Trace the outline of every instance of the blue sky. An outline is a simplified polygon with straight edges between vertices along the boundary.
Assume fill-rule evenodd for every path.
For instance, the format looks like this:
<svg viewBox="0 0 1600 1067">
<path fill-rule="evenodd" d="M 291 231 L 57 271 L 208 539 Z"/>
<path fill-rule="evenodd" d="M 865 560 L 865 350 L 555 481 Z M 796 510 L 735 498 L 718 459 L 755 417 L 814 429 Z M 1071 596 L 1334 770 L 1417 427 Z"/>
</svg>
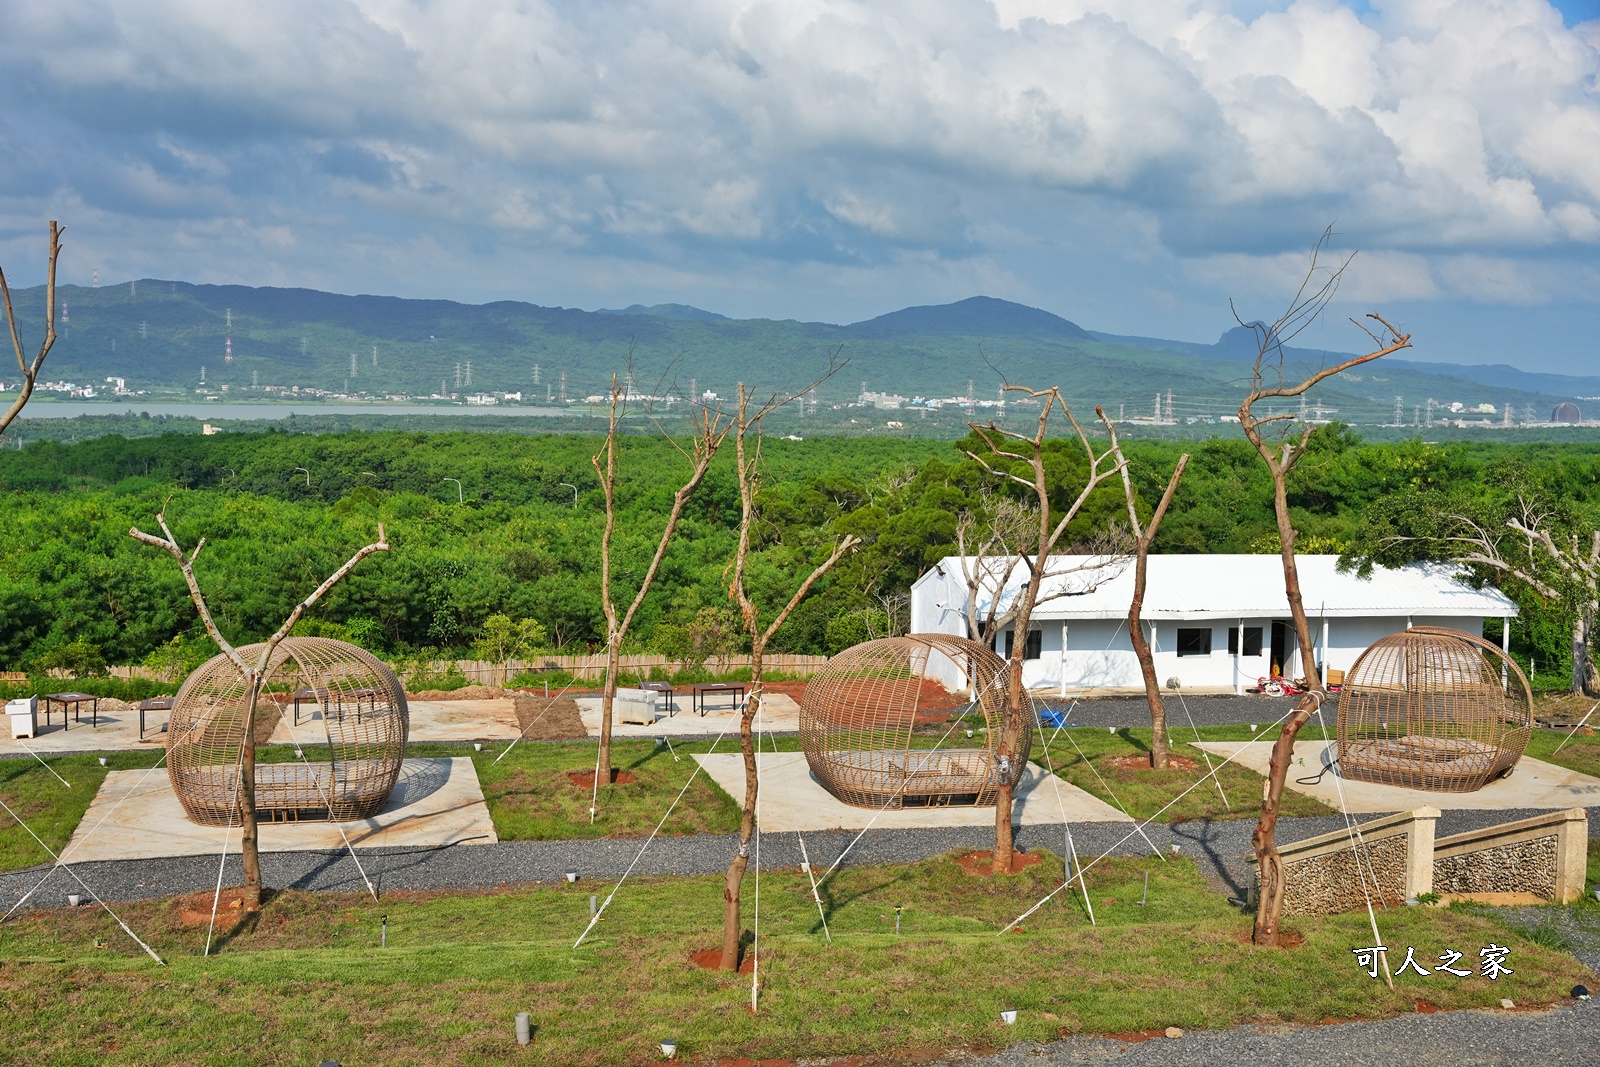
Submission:
<svg viewBox="0 0 1600 1067">
<path fill-rule="evenodd" d="M 1332 315 L 1301 340 L 1344 350 L 1362 341 L 1344 316 L 1379 310 L 1414 334 L 1417 358 L 1600 373 L 1600 12 L 1593 0 L 1375 0 L 1357 5 L 1261 0 L 649 0 L 581 3 L 348 0 L 57 0 L 14 7 L 1 46 L 0 261 L 19 284 L 39 281 L 45 220 L 56 216 L 70 227 L 62 280 L 161 278 L 597 308 L 679 301 L 737 316 L 854 321 L 901 307 L 987 294 L 1046 308 L 1093 329 L 1209 341 L 1231 325 L 1229 300 L 1248 318 L 1272 316 L 1293 291 L 1318 233 L 1334 225 L 1334 253 L 1354 256 Z"/>
</svg>

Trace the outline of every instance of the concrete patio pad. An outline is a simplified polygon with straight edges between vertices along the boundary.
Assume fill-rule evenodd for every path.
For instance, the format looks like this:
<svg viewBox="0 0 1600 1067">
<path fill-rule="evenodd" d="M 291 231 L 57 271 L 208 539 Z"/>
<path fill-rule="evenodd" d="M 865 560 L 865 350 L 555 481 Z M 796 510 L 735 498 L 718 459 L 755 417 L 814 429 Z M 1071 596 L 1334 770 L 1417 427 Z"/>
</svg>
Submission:
<svg viewBox="0 0 1600 1067">
<path fill-rule="evenodd" d="M 157 750 L 164 746 L 165 734 L 160 730 L 167 720 L 168 713 L 164 711 L 146 713 L 147 732 L 142 744 L 139 737 L 139 714 L 136 708 L 118 711 L 100 711 L 98 727 L 92 726 L 86 713 L 83 722 L 69 721 L 64 728 L 59 711 L 52 716 L 52 721 L 46 726 L 42 710 L 38 719 L 37 734 L 34 738 L 13 739 L 0 723 L 0 753 L 23 753 L 28 749 L 40 753 L 90 752 L 146 748 Z"/>
<path fill-rule="evenodd" d="M 711 705 L 704 716 L 691 710 L 688 692 L 677 693 L 673 704 L 674 714 L 664 715 L 651 726 L 621 723 L 619 716 L 613 722 L 613 737 L 680 738 L 716 737 L 720 734 L 737 735 L 739 724 L 739 710 L 733 706 L 733 698 L 719 694 L 710 697 Z M 759 731 L 775 733 L 793 733 L 798 731 L 799 704 L 783 693 L 768 692 L 761 701 Z M 598 737 L 601 723 L 601 700 L 597 696 L 576 699 L 584 725 L 590 736 Z"/>
<path fill-rule="evenodd" d="M 763 828 L 770 831 L 815 831 L 839 829 L 945 827 L 994 826 L 993 807 L 916 807 L 879 811 L 847 805 L 833 796 L 812 777 L 804 753 L 764 753 L 760 758 L 760 817 Z M 1014 796 L 1013 821 L 1028 825 L 1062 823 L 1063 808 L 1068 822 L 1133 822 L 1129 816 L 1057 777 L 1060 799 L 1048 773 L 1030 765 Z M 713 780 L 742 806 L 744 791 L 743 758 L 737 753 L 694 756 Z"/>
<path fill-rule="evenodd" d="M 408 740 L 414 742 L 477 741 L 510 740 L 518 737 L 520 731 L 512 697 L 459 700 L 426 700 L 408 699 L 409 723 Z M 320 705 L 306 703 L 301 706 L 299 726 L 294 726 L 292 710 L 285 708 L 285 715 L 272 735 L 271 744 L 303 743 L 308 744 L 325 744 L 328 737 L 322 726 L 322 711 Z"/>
<path fill-rule="evenodd" d="M 1469 793 L 1435 792 L 1335 778 L 1337 770 L 1327 772 L 1316 785 L 1299 784 L 1295 779 L 1315 776 L 1331 760 L 1334 741 L 1296 741 L 1286 787 L 1317 799 L 1337 811 L 1341 808 L 1340 789 L 1342 785 L 1345 810 L 1357 813 L 1407 811 L 1426 805 L 1445 810 L 1552 809 L 1600 806 L 1600 779 L 1525 756 L 1517 764 L 1512 775 Z M 1195 746 L 1226 757 L 1239 753 L 1235 762 L 1266 776 L 1272 747 L 1272 742 L 1201 742 Z"/>
<path fill-rule="evenodd" d="M 353 847 L 428 846 L 495 843 L 497 839 L 471 758 L 407 759 L 384 811 L 371 819 L 343 822 L 260 823 L 260 849 L 265 852 L 344 848 L 346 838 Z M 163 768 L 153 771 L 110 771 L 62 855 L 68 861 L 126 860 L 191 855 L 221 855 L 225 830 L 202 826 L 188 820 Z M 229 836 L 229 853 L 239 853 L 240 833 L 236 827 Z"/>
</svg>

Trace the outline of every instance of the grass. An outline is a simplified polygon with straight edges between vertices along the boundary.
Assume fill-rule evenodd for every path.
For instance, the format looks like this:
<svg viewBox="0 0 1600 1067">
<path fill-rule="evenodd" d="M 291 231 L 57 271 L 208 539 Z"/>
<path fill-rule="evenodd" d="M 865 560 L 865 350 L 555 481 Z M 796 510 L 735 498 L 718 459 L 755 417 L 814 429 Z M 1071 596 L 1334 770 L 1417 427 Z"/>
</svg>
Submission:
<svg viewBox="0 0 1600 1067">
<path fill-rule="evenodd" d="M 1600 778 L 1600 723 L 1595 723 L 1596 731 L 1586 736 L 1581 731 L 1567 740 L 1569 731 L 1537 729 L 1533 732 L 1526 754 L 1532 757 Z M 1600 712 L 1596 712 L 1595 720 L 1600 720 Z"/>
<path fill-rule="evenodd" d="M 1042 740 L 1049 741 L 1049 760 L 1063 779 L 1138 818 L 1172 822 L 1206 819 L 1258 818 L 1260 811 L 1263 776 L 1234 762 L 1222 767 L 1223 758 L 1184 742 L 1196 736 L 1196 730 L 1169 728 L 1169 753 L 1194 760 L 1197 770 L 1158 770 L 1115 766 L 1109 761 L 1125 757 L 1148 758 L 1152 730 L 1123 728 L 1113 733 L 1103 729 L 1085 728 L 1042 732 Z M 1335 813 L 1331 807 L 1286 787 L 1280 809 L 1283 816 L 1315 816 Z M 1246 726 L 1199 728 L 1198 737 L 1205 741 L 1248 740 L 1255 736 Z M 1215 784 L 1208 782 L 1190 789 L 1208 773 L 1208 757 L 1227 800 L 1223 800 Z M 1313 722 L 1302 729 L 1298 737 L 1305 740 L 1323 740 L 1321 729 Z M 1042 741 L 1037 741 L 1031 759 L 1042 766 L 1047 763 Z M 1291 768 L 1291 779 L 1315 772 L 1297 765 Z M 1275 729 L 1261 739 L 1275 739 Z"/>
<path fill-rule="evenodd" d="M 915 1048 L 982 1048 L 1073 1034 L 1394 1015 L 1423 1000 L 1448 1008 L 1553 1002 L 1577 981 L 1595 981 L 1569 957 L 1532 942 L 1490 916 L 1452 909 L 1401 909 L 1379 914 L 1385 942 L 1428 959 L 1451 947 L 1473 959 L 1488 942 L 1509 946 L 1512 974 L 1499 979 L 1404 976 L 1393 993 L 1356 967 L 1351 950 L 1371 943 L 1365 914 L 1289 921 L 1305 942 L 1287 950 L 1248 945 L 1249 919 L 1207 889 L 1191 862 L 1110 857 L 1088 873 L 1099 926 L 1088 925 L 1079 894 L 1059 895 L 1009 935 L 996 931 L 1060 883 L 1062 863 L 1048 854 L 1040 865 L 1000 881 L 969 876 L 948 855 L 905 866 L 842 869 L 823 891 L 834 943 L 824 941 L 806 877 L 790 869 L 761 872 L 761 1002 L 758 1013 L 748 1012 L 751 977 L 693 969 L 687 954 L 718 941 L 720 877 L 632 880 L 581 949 L 572 945 L 587 921 L 588 894 L 610 888 L 580 882 L 467 895 L 396 894 L 378 903 L 354 895 L 283 893 L 255 920 L 224 931 L 219 955 L 201 959 L 210 898 L 126 903 L 118 912 L 169 960 L 166 968 L 149 961 L 102 911 L 33 912 L 0 927 L 0 988 L 8 1004 L 6 1051 L 19 1060 L 71 1064 L 177 1062 L 299 1064 L 327 1059 L 395 1064 L 536 1063 L 587 1065 L 653 1063 L 660 1037 L 679 1039 L 683 1058 L 836 1056 Z M 530 1011 L 538 1031 L 532 1049 L 515 1046 L 511 1024 L 517 1011 Z M 1019 1010 L 1018 1025 L 1002 1028 L 997 1015 L 1005 1007 Z M 376 947 L 381 915 L 388 915 L 389 948 Z M 754 880 L 747 879 L 746 917 L 753 915 Z M 901 934 L 894 935 L 894 906 L 904 905 Z M 1148 871 L 1149 905 L 1136 904 Z"/>
</svg>

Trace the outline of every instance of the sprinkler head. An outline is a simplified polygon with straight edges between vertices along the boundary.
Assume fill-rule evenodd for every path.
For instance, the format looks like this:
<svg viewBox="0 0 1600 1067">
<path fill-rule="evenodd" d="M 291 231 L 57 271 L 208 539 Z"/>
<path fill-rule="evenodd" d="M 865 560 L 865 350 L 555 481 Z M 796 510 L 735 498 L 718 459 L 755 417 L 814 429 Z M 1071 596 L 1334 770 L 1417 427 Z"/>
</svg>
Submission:
<svg viewBox="0 0 1600 1067">
<path fill-rule="evenodd" d="M 474 750 L 480 753 L 483 749 L 483 744 L 480 742 L 474 742 Z"/>
<path fill-rule="evenodd" d="M 677 1040 L 665 1039 L 658 1043 L 662 1054 L 666 1059 L 671 1059 L 675 1058 L 678 1050 L 678 1044 Z"/>
<path fill-rule="evenodd" d="M 80 905 L 81 901 L 81 896 L 78 894 L 68 894 L 67 897 L 68 905 L 72 907 L 76 907 Z"/>
<path fill-rule="evenodd" d="M 1013 1009 L 1009 1009 L 1000 1011 L 1000 1017 L 1004 1025 L 1014 1025 L 1017 1017 L 1017 1011 Z"/>
<path fill-rule="evenodd" d="M 108 761 L 107 757 L 102 756 L 98 758 L 99 765 L 102 767 L 106 767 L 108 765 Z"/>
<path fill-rule="evenodd" d="M 569 883 L 575 883 L 578 879 L 578 872 L 574 869 L 568 869 L 565 873 L 565 880 Z"/>
</svg>

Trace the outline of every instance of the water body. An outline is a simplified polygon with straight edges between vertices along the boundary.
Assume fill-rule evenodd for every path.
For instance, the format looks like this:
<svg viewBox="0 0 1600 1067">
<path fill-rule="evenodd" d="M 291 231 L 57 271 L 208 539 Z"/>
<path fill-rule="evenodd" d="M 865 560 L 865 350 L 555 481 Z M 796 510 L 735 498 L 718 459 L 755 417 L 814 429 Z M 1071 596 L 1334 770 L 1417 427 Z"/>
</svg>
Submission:
<svg viewBox="0 0 1600 1067">
<path fill-rule="evenodd" d="M 552 407 L 515 406 L 327 403 L 310 402 L 258 403 L 199 403 L 126 401 L 119 403 L 80 401 L 51 402 L 34 399 L 20 415 L 23 420 L 105 415 L 137 415 L 141 413 L 208 420 L 279 420 L 292 416 L 398 415 L 403 416 L 558 416 L 576 413 L 566 408 Z"/>
</svg>

